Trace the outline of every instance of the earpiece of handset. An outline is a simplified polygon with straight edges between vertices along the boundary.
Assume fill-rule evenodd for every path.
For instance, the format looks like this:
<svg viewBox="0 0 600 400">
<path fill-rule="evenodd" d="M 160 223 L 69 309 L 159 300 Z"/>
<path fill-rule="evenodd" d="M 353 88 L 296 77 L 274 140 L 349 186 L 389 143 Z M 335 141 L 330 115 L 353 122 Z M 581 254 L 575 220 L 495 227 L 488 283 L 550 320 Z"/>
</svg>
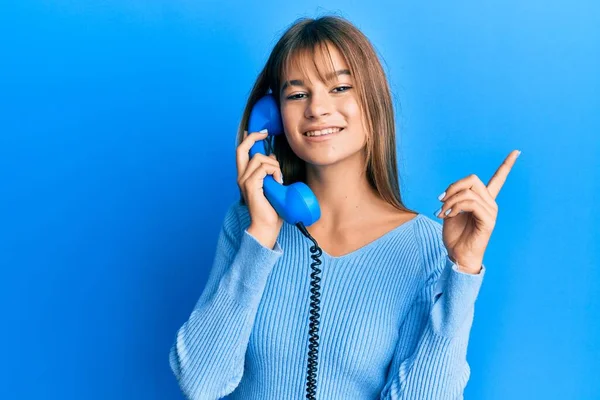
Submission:
<svg viewBox="0 0 600 400">
<path fill-rule="evenodd" d="M 310 226 L 320 218 L 321 213 L 317 198 L 309 187 L 304 182 L 296 182 L 288 186 L 283 185 L 276 181 L 272 176 L 268 174 L 263 181 L 263 190 L 267 199 L 279 215 L 287 222 L 294 225 L 301 221 L 305 226 Z M 248 132 L 257 132 L 264 129 L 268 129 L 268 137 L 283 134 L 283 126 L 278 104 L 273 94 L 268 94 L 257 100 L 250 113 L 248 125 Z M 252 147 L 249 153 L 251 158 L 258 153 L 266 155 L 264 140 L 258 140 Z"/>
</svg>

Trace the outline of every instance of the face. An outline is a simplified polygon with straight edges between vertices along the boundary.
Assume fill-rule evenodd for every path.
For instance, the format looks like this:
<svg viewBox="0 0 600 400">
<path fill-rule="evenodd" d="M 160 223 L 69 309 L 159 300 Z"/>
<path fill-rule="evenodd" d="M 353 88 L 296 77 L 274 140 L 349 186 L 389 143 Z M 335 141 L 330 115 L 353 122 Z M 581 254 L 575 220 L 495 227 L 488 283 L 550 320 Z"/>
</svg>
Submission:
<svg viewBox="0 0 600 400">
<path fill-rule="evenodd" d="M 335 46 L 327 44 L 331 55 L 335 74 L 330 69 L 328 59 L 320 56 L 321 52 L 315 52 L 316 62 L 323 75 L 333 77 L 329 82 L 322 82 L 311 58 L 307 57 L 298 59 L 306 64 L 291 63 L 289 69 L 282 78 L 282 91 L 280 97 L 280 106 L 284 130 L 290 147 L 298 157 L 313 165 L 330 165 L 352 157 L 361 157 L 366 141 L 366 137 L 353 78 L 342 56 Z M 336 128 L 333 132 L 322 128 Z M 308 76 L 303 76 L 303 70 Z M 321 136 L 308 136 L 316 134 Z"/>
</svg>

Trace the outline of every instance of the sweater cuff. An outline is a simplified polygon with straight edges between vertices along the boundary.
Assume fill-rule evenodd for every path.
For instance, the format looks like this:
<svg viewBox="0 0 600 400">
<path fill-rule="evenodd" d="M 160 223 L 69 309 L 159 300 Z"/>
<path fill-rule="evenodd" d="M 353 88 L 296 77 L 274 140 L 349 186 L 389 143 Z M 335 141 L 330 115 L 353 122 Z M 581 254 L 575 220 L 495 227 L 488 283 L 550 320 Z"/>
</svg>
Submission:
<svg viewBox="0 0 600 400">
<path fill-rule="evenodd" d="M 447 337 L 452 337 L 461 334 L 465 334 L 464 330 L 470 330 L 472 321 L 474 304 L 479 293 L 486 270 L 483 264 L 481 270 L 478 274 L 471 274 L 459 270 L 457 265 L 446 255 L 445 262 L 445 267 L 436 285 L 434 292 L 434 303 L 431 316 L 436 330 L 440 335 Z"/>
<path fill-rule="evenodd" d="M 223 280 L 224 289 L 230 297 L 234 299 L 240 304 L 246 306 L 253 301 L 261 298 L 269 275 L 273 267 L 284 252 L 276 240 L 273 250 L 265 247 L 245 229 L 242 235 L 240 247 L 234 258 L 230 268 L 226 273 Z"/>
</svg>

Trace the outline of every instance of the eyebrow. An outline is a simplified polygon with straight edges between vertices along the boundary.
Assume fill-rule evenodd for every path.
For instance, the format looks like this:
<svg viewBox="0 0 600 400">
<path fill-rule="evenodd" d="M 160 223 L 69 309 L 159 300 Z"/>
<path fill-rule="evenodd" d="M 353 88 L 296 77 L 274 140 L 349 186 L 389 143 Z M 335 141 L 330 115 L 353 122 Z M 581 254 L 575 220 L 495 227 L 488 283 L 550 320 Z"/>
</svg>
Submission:
<svg viewBox="0 0 600 400">
<path fill-rule="evenodd" d="M 289 86 L 304 86 L 304 82 L 301 80 L 289 80 L 291 81 L 287 81 L 282 85 L 281 92 L 282 92 Z M 342 75 L 346 75 L 350 76 L 351 74 L 349 70 L 347 69 L 341 69 L 343 70 L 338 70 L 334 72 L 327 75 L 326 79 L 331 79 L 334 77 Z"/>
</svg>

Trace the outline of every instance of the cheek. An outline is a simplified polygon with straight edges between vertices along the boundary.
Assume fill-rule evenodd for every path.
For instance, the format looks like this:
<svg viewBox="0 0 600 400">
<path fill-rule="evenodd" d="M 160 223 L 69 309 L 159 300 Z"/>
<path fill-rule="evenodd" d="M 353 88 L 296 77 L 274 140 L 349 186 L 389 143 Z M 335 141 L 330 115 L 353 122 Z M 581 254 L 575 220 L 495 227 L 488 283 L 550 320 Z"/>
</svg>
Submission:
<svg viewBox="0 0 600 400">
<path fill-rule="evenodd" d="M 352 98 L 353 99 L 349 99 L 340 105 L 339 111 L 344 114 L 347 120 L 355 121 L 359 121 L 361 118 L 361 114 L 359 105 L 356 100 Z"/>
<path fill-rule="evenodd" d="M 284 128 L 285 131 L 288 132 L 292 130 L 294 126 L 296 126 L 299 118 L 296 111 L 295 113 L 292 108 L 288 107 L 282 107 L 280 111 L 281 111 L 281 115 Z"/>
<path fill-rule="evenodd" d="M 352 139 L 348 143 L 353 143 L 352 147 L 360 142 L 360 147 L 363 147 L 366 143 L 367 138 L 366 137 L 365 127 L 361 110 L 359 104 L 354 98 L 352 101 L 349 101 L 344 104 L 341 112 L 345 115 L 346 120 L 351 126 L 351 135 Z"/>
<path fill-rule="evenodd" d="M 285 136 L 292 150 L 296 151 L 296 143 L 301 141 L 296 134 L 296 132 L 299 122 L 300 118 L 297 111 L 295 111 L 290 107 L 281 107 L 280 111 L 281 113 L 282 122 Z"/>
</svg>

